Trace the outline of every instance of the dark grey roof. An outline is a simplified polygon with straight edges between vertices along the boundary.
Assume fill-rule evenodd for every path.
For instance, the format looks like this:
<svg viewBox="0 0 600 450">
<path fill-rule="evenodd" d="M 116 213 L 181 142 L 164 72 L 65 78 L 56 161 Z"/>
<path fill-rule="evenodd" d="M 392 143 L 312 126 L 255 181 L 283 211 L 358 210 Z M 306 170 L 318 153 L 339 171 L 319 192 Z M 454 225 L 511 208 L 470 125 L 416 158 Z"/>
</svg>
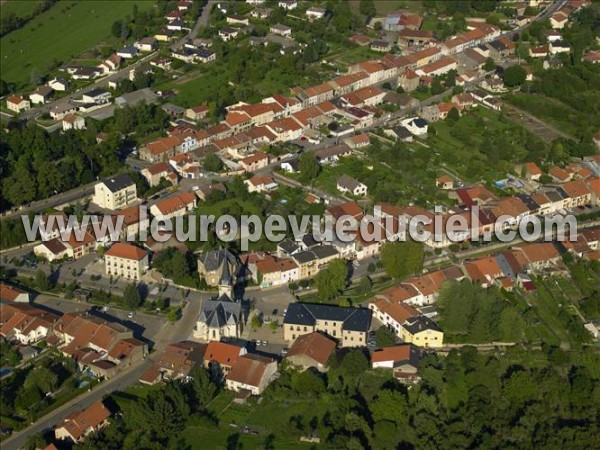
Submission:
<svg viewBox="0 0 600 450">
<path fill-rule="evenodd" d="M 338 254 L 337 250 L 333 246 L 329 245 L 321 245 L 323 246 L 318 246 L 313 248 L 312 251 L 319 259 L 323 259 L 324 258 L 333 256 L 337 256 Z"/>
<path fill-rule="evenodd" d="M 311 262 L 309 261 L 314 261 L 318 259 L 314 252 L 312 251 L 303 251 L 297 253 L 293 255 L 293 257 L 297 262 L 301 264 Z"/>
<path fill-rule="evenodd" d="M 103 95 L 104 95 L 109 92 L 107 91 L 99 88 L 95 88 L 81 95 L 83 95 L 91 97 L 95 97 Z"/>
<path fill-rule="evenodd" d="M 317 320 L 324 320 L 339 321 L 343 322 L 342 328 L 343 330 L 367 332 L 370 326 L 371 320 L 371 310 L 364 308 L 340 307 L 329 305 L 300 303 L 291 303 L 288 307 L 287 312 L 284 319 L 284 323 L 298 325 L 314 325 Z"/>
<path fill-rule="evenodd" d="M 428 124 L 426 120 L 422 118 L 416 118 L 411 122 L 415 125 L 420 128 L 427 126 Z"/>
<path fill-rule="evenodd" d="M 502 51 L 508 48 L 507 47 L 502 41 L 496 40 L 491 42 L 490 41 L 489 45 L 498 51 Z"/>
<path fill-rule="evenodd" d="M 559 185 L 557 188 L 556 186 L 556 191 L 561 198 L 564 199 L 570 198 L 569 194 L 561 187 Z"/>
<path fill-rule="evenodd" d="M 398 138 L 403 139 L 413 136 L 410 132 L 406 127 L 402 126 L 397 126 L 393 128 L 394 133 L 396 134 Z"/>
<path fill-rule="evenodd" d="M 345 174 L 343 174 L 337 179 L 337 184 L 342 187 L 353 191 L 360 186 L 360 182 L 349 176 Z"/>
<path fill-rule="evenodd" d="M 295 252 L 299 249 L 299 247 L 295 242 L 290 239 L 285 239 L 279 243 L 277 247 L 284 253 L 290 255 Z"/>
<path fill-rule="evenodd" d="M 311 248 L 319 245 L 320 244 L 314 237 L 311 233 L 309 233 L 302 236 L 301 241 L 306 248 L 311 249 Z"/>
<path fill-rule="evenodd" d="M 500 254 L 496 256 L 496 260 L 500 268 L 505 276 L 510 278 L 514 278 L 516 275 L 513 270 L 509 262 L 504 255 L 505 254 Z"/>
<path fill-rule="evenodd" d="M 196 51 L 197 55 L 201 57 L 202 58 L 207 58 L 212 56 L 215 53 L 205 48 L 201 48 L 197 50 Z"/>
<path fill-rule="evenodd" d="M 538 209 L 539 209 L 539 205 L 534 201 L 532 197 L 526 194 L 518 194 L 517 197 L 521 199 L 523 203 L 527 206 L 530 211 L 534 211 Z"/>
<path fill-rule="evenodd" d="M 407 319 L 403 326 L 407 331 L 414 335 L 415 333 L 420 332 L 425 330 L 429 330 L 442 331 L 432 320 L 424 316 L 415 316 Z"/>
<path fill-rule="evenodd" d="M 102 181 L 111 192 L 117 192 L 130 186 L 136 184 L 128 174 L 119 174 L 115 176 Z"/>
<path fill-rule="evenodd" d="M 561 200 L 565 198 L 556 190 L 549 190 L 544 192 L 544 195 L 552 202 L 556 202 Z"/>
<path fill-rule="evenodd" d="M 229 250 L 225 249 L 220 249 L 218 250 L 210 251 L 201 256 L 200 259 L 204 265 L 206 271 L 210 272 L 216 270 L 221 267 L 224 260 L 235 266 L 238 264 L 236 258 Z"/>
<path fill-rule="evenodd" d="M 198 319 L 211 327 L 220 327 L 231 321 L 237 323 L 241 315 L 241 303 L 233 301 L 224 293 L 221 297 L 204 301 L 201 314 Z"/>
</svg>

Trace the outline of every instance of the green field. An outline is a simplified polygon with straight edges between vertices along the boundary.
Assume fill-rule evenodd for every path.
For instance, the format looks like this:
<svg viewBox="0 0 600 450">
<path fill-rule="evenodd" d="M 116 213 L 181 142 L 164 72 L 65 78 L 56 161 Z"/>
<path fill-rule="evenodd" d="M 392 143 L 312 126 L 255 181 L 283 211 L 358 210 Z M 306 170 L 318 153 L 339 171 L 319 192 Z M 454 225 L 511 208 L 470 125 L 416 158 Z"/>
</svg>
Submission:
<svg viewBox="0 0 600 450">
<path fill-rule="evenodd" d="M 6 35 L 0 41 L 0 53 L 2 64 L 2 79 L 23 86 L 29 83 L 33 69 L 43 75 L 60 63 L 64 63 L 77 56 L 86 50 L 110 38 L 112 22 L 132 13 L 133 4 L 137 4 L 140 9 L 150 9 L 154 2 L 141 0 L 107 0 L 103 1 L 91 0 L 82 1 L 64 0 L 56 4 L 51 9 L 36 17 L 20 29 Z"/>
<path fill-rule="evenodd" d="M 37 7 L 43 1 L 39 0 L 8 0 L 3 2 L 0 10 L 0 17 L 4 17 L 9 14 L 13 14 L 18 17 L 27 17 L 31 15 Z"/>
</svg>

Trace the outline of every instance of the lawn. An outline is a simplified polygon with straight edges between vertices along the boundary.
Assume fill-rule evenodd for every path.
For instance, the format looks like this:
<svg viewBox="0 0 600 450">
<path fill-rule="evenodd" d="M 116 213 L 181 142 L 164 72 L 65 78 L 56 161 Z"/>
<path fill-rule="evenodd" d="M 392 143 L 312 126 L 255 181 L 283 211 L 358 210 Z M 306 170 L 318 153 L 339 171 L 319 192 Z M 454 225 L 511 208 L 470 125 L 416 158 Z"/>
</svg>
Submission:
<svg viewBox="0 0 600 450">
<path fill-rule="evenodd" d="M 137 4 L 140 9 L 151 9 L 153 2 L 142 0 L 113 0 L 107 1 L 89 0 L 82 2 L 63 0 L 47 11 L 37 16 L 22 28 L 6 35 L 0 41 L 0 53 L 2 60 L 2 78 L 6 81 L 14 82 L 21 86 L 29 84 L 31 75 L 34 68 L 39 74 L 43 75 L 54 69 L 59 64 L 67 62 L 76 57 L 86 50 L 97 45 L 107 39 L 111 40 L 111 26 L 114 21 L 131 14 L 133 5 Z"/>
<path fill-rule="evenodd" d="M 8 0 L 3 2 L 0 11 L 0 17 L 3 18 L 9 14 L 13 14 L 17 17 L 28 17 L 32 15 L 35 10 L 42 2 L 42 0 Z"/>
</svg>

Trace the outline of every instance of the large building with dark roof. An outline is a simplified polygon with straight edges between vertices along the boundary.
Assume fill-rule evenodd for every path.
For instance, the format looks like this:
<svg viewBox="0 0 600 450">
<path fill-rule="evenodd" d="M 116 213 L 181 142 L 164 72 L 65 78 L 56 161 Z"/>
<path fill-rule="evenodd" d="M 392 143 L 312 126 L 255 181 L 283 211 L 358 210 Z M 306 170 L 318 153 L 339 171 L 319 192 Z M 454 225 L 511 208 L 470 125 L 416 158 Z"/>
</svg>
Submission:
<svg viewBox="0 0 600 450">
<path fill-rule="evenodd" d="M 228 295 L 224 294 L 217 298 L 204 301 L 194 332 L 194 337 L 198 339 L 219 341 L 222 338 L 240 338 L 243 326 L 243 317 L 241 303 L 237 301 L 233 301 Z"/>
<path fill-rule="evenodd" d="M 240 269 L 240 265 L 238 259 L 229 250 L 223 249 L 210 251 L 200 256 L 198 260 L 198 267 L 199 275 L 204 278 L 208 286 L 219 287 L 219 294 L 226 294 L 231 298 L 233 295 L 233 289 L 237 283 Z"/>
<path fill-rule="evenodd" d="M 317 331 L 324 333 L 338 340 L 342 347 L 365 346 L 367 337 L 371 322 L 371 310 L 364 308 L 340 307 L 329 305 L 301 303 L 291 303 L 288 308 L 283 322 L 284 334 L 284 341 L 292 343 L 300 336 Z"/>
</svg>

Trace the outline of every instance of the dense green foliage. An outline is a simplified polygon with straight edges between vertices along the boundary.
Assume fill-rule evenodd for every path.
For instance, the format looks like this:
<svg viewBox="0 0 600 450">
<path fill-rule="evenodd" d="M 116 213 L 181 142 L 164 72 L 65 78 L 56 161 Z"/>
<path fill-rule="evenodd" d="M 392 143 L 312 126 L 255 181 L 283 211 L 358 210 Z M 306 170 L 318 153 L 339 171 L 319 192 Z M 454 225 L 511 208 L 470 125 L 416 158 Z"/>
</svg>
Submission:
<svg viewBox="0 0 600 450">
<path fill-rule="evenodd" d="M 197 273 L 197 260 L 191 252 L 183 253 L 176 248 L 170 247 L 156 254 L 152 262 L 153 267 L 157 269 L 164 277 L 172 279 L 175 284 L 192 287 L 201 287 L 201 280 Z"/>
<path fill-rule="evenodd" d="M 419 273 L 422 269 L 423 265 L 424 251 L 424 247 L 422 243 L 411 240 L 407 240 L 404 242 L 389 242 L 384 244 L 381 251 L 381 260 L 384 268 L 389 275 L 394 278 L 401 278 Z"/>
<path fill-rule="evenodd" d="M 338 296 L 346 286 L 348 274 L 348 269 L 347 262 L 342 259 L 335 259 L 324 269 L 319 271 L 314 280 L 317 289 L 320 297 L 325 300 L 329 300 Z"/>
</svg>

